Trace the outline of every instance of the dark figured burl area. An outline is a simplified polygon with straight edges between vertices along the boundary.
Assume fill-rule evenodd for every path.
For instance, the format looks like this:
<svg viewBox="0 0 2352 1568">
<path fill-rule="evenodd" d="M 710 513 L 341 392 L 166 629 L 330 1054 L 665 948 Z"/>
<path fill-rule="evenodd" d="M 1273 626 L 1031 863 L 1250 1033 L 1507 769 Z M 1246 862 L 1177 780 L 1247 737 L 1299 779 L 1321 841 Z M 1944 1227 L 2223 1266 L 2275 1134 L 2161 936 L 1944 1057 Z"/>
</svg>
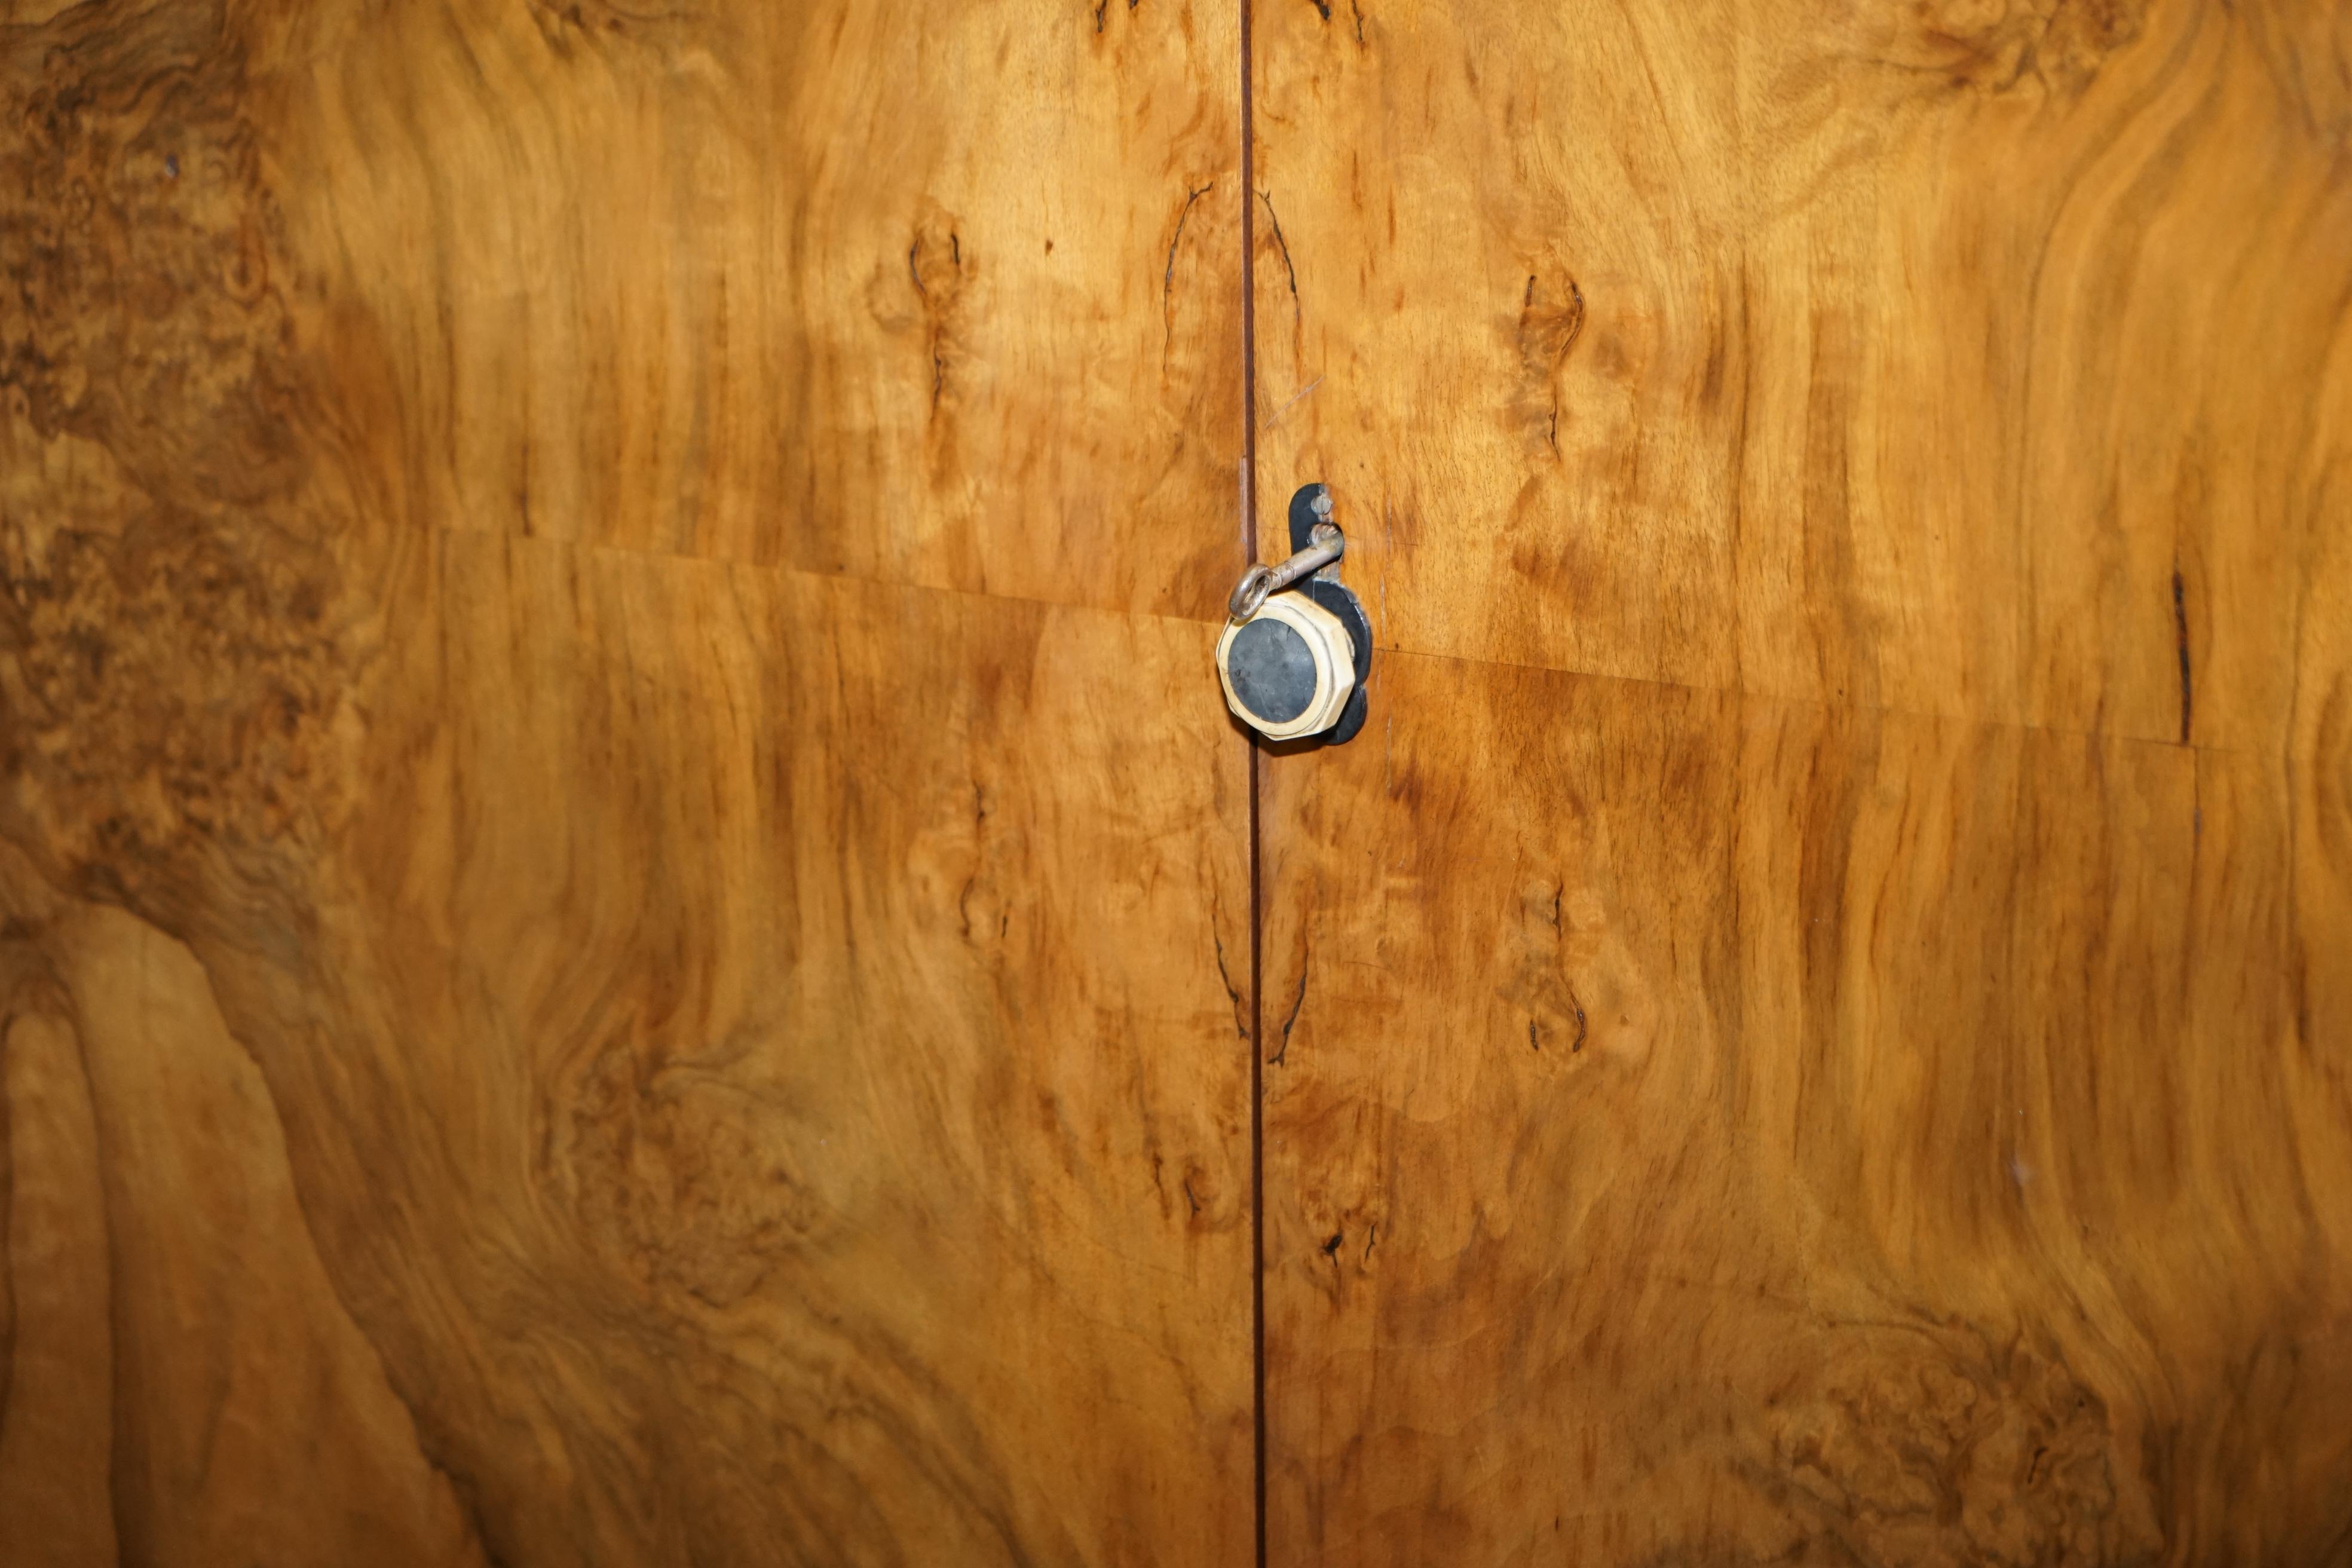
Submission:
<svg viewBox="0 0 2352 1568">
<path fill-rule="evenodd" d="M 40 31 L 19 31 L 0 60 L 0 111 L 9 131 L 0 171 L 0 389 L 7 403 L 0 530 L 0 822 L 67 883 L 183 922 L 197 917 L 199 860 L 267 855 L 278 876 L 315 837 L 340 688 L 331 515 L 314 495 L 277 249 L 281 226 L 239 106 L 242 58 L 205 6 L 124 13 L 80 6 Z"/>
<path fill-rule="evenodd" d="M 2029 87 L 2039 91 L 2079 92 L 2112 55 L 2137 41 L 2144 26 L 2149 0 L 1905 0 L 1898 3 L 1856 10 L 1850 22 L 1862 60 L 1913 74 L 1923 83 L 1997 94 Z"/>
<path fill-rule="evenodd" d="M 1864 1329 L 1824 1343 L 1825 1365 L 1805 1375 L 1816 1387 L 1771 1399 L 1772 1463 L 1755 1476 L 1759 1486 L 1866 1563 L 2015 1568 L 2154 1563 L 2163 1547 L 2147 1520 L 2119 1517 L 2108 1412 L 2053 1352 L 1960 1326 Z"/>
</svg>

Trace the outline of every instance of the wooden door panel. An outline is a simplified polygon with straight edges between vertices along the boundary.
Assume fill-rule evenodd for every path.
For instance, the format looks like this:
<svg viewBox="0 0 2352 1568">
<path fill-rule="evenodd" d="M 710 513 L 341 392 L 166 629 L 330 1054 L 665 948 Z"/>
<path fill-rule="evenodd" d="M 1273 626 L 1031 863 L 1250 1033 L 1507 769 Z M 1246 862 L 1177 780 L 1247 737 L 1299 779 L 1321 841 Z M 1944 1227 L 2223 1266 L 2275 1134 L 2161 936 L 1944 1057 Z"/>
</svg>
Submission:
<svg viewBox="0 0 2352 1568">
<path fill-rule="evenodd" d="M 1382 716 L 1362 743 L 1269 765 L 1265 1115 L 1270 1561 L 1327 1563 L 2326 1561 L 2352 1528 L 2342 1410 L 2352 1396 L 2352 1151 L 2337 954 L 2352 950 L 2341 787 L 2326 808 L 2336 849 L 2315 851 L 2275 759 L 1398 655 L 1384 664 Z"/>
<path fill-rule="evenodd" d="M 342 1303 L 310 1232 L 268 1080 L 224 1021 L 204 968 L 188 947 L 117 906 L 60 896 L 12 848 L 1 874 L 13 934 L 5 948 L 6 1194 L 9 1314 L 0 1315 L 8 1370 L 0 1446 L 0 1508 L 12 1559 L 29 1563 L 332 1561 L 387 1567 L 482 1563 L 459 1489 L 436 1464 L 375 1349 Z"/>
<path fill-rule="evenodd" d="M 1378 635 L 1388 646 L 1834 702 L 2234 744 L 2272 742 L 2287 723 L 2298 667 L 2279 625 L 2306 605 L 2307 555 L 2333 521 L 2327 482 L 2350 440 L 2325 390 L 2346 376 L 2341 270 L 2316 260 L 2352 251 L 2352 195 L 2339 166 L 2352 47 L 2341 7 L 2313 4 L 1899 6 L 1406 4 L 1267 6 L 1255 26 L 1259 447 L 1270 489 L 1321 477 L 1356 510 L 1355 568 L 1384 599 Z"/>
<path fill-rule="evenodd" d="M 1267 763 L 1263 819 L 1269 1560 L 1420 1563 L 2332 1561 L 2352 1526 L 2334 1411 L 2352 1394 L 2347 858 L 2345 458 L 2352 447 L 2352 318 L 2332 256 L 2352 253 L 2341 8 L 1373 5 L 1260 7 L 1253 39 L 1259 509 L 1308 478 L 1331 481 L 1382 656 L 1361 740 Z"/>
<path fill-rule="evenodd" d="M 1230 579 L 1240 389 L 1234 194 L 1230 11 L 1012 5 L 875 19 L 866 8 L 211 8 L 12 9 L 0 346 L 0 872 L 8 1309 L 0 1315 L 0 1500 L 37 1507 L 29 1550 L 186 1562 L 1232 1563 L 1251 1550 L 1247 755 L 1202 673 L 1208 627 L 1151 612 Z"/>
<path fill-rule="evenodd" d="M 728 5 L 644 16 L 619 7 L 532 5 L 375 15 L 340 6 L 287 26 L 328 62 L 282 72 L 290 133 L 265 146 L 305 281 L 391 342 L 392 385 L 418 507 L 463 525 L 1076 603 L 1207 616 L 1231 564 L 1240 407 L 1236 24 L 1232 0 L 1103 11 L 1036 0 L 1000 0 L 919 16 L 892 5 Z"/>
<path fill-rule="evenodd" d="M 1250 1434 L 1248 1079 L 1219 952 L 1245 941 L 1243 768 L 1212 694 L 1135 734 L 1125 716 L 1197 662 L 1196 626 L 455 532 L 421 557 L 385 607 L 408 635 L 356 677 L 350 700 L 371 714 L 327 828 L 305 855 L 143 847 L 158 929 L 91 904 L 11 910 L 32 951 L 77 973 L 148 944 L 212 986 L 285 1125 L 285 1153 L 243 1143 L 241 1120 L 184 1141 L 243 1182 L 298 1193 L 307 1224 L 207 1263 L 267 1287 L 317 1248 L 341 1307 L 304 1319 L 338 1378 L 365 1383 L 379 1359 L 418 1435 L 376 1459 L 443 1471 L 497 1560 L 713 1556 L 743 1561 L 1223 1561 L 1247 1548 Z M 83 1031 L 99 1121 L 172 1121 L 156 1099 L 173 1079 L 117 1061 L 69 987 L 55 1011 Z M 121 1441 L 144 1443 L 202 1394 L 136 1373 L 186 1347 L 166 1331 L 116 1359 Z M 176 1209 L 137 1145 L 105 1163 L 118 1276 L 162 1268 L 131 1215 Z M 272 1455 L 340 1432 L 350 1411 L 327 1403 L 254 1413 Z M 124 1531 L 172 1500 L 162 1485 L 117 1495 Z M 212 1487 L 249 1507 L 263 1471 L 231 1468 Z M 67 860 L 52 881 L 100 883 L 108 866 Z"/>
</svg>

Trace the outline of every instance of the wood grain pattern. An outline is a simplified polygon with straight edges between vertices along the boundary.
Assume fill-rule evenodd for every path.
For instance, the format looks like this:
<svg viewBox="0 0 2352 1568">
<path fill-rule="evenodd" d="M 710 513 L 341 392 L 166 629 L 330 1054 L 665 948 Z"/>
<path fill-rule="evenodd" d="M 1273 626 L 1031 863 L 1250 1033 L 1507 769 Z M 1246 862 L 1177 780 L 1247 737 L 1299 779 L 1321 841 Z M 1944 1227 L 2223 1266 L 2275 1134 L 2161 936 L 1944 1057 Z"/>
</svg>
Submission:
<svg viewBox="0 0 2352 1568">
<path fill-rule="evenodd" d="M 1003 0 L 920 15 L 898 6 L 736 5 L 646 16 L 606 5 L 301 14 L 302 47 L 331 51 L 289 83 L 303 132 L 268 149 L 310 217 L 289 245 L 338 303 L 394 340 L 408 504 L 461 525 L 1082 604 L 1205 616 L 1232 564 L 1239 414 L 1235 14 L 1220 0 L 1139 8 Z"/>
<path fill-rule="evenodd" d="M 1205 669 L 1241 437 L 1239 218 L 1254 213 L 1260 505 L 1328 478 L 1385 647 L 1363 739 L 1263 768 L 1271 1560 L 1284 1562 L 2336 1563 L 2352 1542 L 2352 47 L 2340 9 L 2287 0 L 1683 7 L 1372 0 L 1255 7 L 1256 183 L 1241 190 L 1231 4 L 402 6 L 13 2 L 0 27 L 0 1519 L 29 1561 L 1234 1563 L 1250 1553 L 1249 771 Z"/>
<path fill-rule="evenodd" d="M 0 44 L 0 1031 L 6 1064 L 0 1495 L 12 1561 L 1229 1563 L 1250 1547 L 1250 1213 L 1245 755 L 1202 670 L 1207 627 L 1157 614 L 1230 576 L 1240 399 L 1234 125 L 1230 7 L 1003 3 L 918 16 L 896 7 L 13 5 Z"/>
<path fill-rule="evenodd" d="M 2339 787 L 2321 854 L 2298 846 L 2289 791 L 2273 760 L 1400 655 L 1382 676 L 1389 722 L 1358 747 L 1275 763 L 1268 803 L 1267 1298 L 1274 1558 L 1321 1562 L 2336 1562 L 2352 1536 L 2351 1453 L 2339 1415 L 2352 1390 L 2352 1134 L 2336 979 L 2351 932 Z"/>
<path fill-rule="evenodd" d="M 1256 11 L 1260 508 L 1306 477 L 1332 481 L 1384 657 L 1360 742 L 1269 763 L 1264 824 L 1269 1560 L 1289 1563 L 2340 1563 L 2352 1546 L 2352 306 L 2338 258 L 2352 254 L 2352 46 L 2341 8 L 2313 5 L 1489 5 L 1369 0 Z"/>
<path fill-rule="evenodd" d="M 2309 610 L 2312 560 L 2340 517 L 2346 277 L 2329 259 L 2351 252 L 2352 26 L 2330 5 L 2071 4 L 1465 6 L 1407 0 L 1389 6 L 1268 7 L 1256 46 L 1260 446 L 1274 489 L 1313 469 L 1358 506 L 1357 569 L 1385 599 L 1381 636 L 1393 647 L 1837 703 L 2227 744 L 2268 745 L 2287 729 L 2300 667 L 2289 626 Z"/>
<path fill-rule="evenodd" d="M 310 1235 L 268 1085 L 224 1024 L 202 969 L 186 948 L 116 907 L 60 898 L 13 853 L 6 869 L 16 984 L 5 1003 L 13 1187 L 7 1249 L 16 1308 L 5 1424 L 0 1426 L 0 1501 L 12 1560 L 37 1563 L 242 1559 L 396 1564 L 479 1563 L 455 1492 L 421 1451 L 416 1426 L 341 1303 Z"/>
</svg>

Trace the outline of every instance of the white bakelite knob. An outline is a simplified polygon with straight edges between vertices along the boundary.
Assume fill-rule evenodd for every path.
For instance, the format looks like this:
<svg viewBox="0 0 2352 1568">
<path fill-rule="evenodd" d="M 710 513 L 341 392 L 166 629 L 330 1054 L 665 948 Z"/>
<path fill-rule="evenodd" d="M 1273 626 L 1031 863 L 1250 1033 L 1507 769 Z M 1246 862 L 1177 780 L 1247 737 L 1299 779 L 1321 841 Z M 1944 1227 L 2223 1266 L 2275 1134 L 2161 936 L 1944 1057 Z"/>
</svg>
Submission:
<svg viewBox="0 0 2352 1568">
<path fill-rule="evenodd" d="M 1355 686 L 1353 647 L 1344 624 L 1334 615 L 1301 593 L 1279 593 L 1267 597 L 1252 619 L 1227 625 L 1215 648 L 1218 670 L 1229 706 L 1236 716 L 1272 741 L 1294 739 L 1324 731 L 1337 722 Z"/>
</svg>

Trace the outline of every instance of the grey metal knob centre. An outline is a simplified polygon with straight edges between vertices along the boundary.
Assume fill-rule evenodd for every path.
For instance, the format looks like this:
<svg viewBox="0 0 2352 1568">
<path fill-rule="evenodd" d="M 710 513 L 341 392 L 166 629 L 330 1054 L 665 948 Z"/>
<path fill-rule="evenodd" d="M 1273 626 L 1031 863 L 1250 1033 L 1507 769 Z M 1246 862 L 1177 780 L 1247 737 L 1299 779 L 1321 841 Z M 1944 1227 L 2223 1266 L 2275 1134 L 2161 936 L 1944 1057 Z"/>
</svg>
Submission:
<svg viewBox="0 0 2352 1568">
<path fill-rule="evenodd" d="M 1304 638 L 1286 623 L 1272 618 L 1257 618 L 1239 628 L 1228 651 L 1228 669 L 1234 696 L 1263 722 L 1284 724 L 1304 713 L 1315 698 L 1318 682 L 1315 657 Z"/>
</svg>

